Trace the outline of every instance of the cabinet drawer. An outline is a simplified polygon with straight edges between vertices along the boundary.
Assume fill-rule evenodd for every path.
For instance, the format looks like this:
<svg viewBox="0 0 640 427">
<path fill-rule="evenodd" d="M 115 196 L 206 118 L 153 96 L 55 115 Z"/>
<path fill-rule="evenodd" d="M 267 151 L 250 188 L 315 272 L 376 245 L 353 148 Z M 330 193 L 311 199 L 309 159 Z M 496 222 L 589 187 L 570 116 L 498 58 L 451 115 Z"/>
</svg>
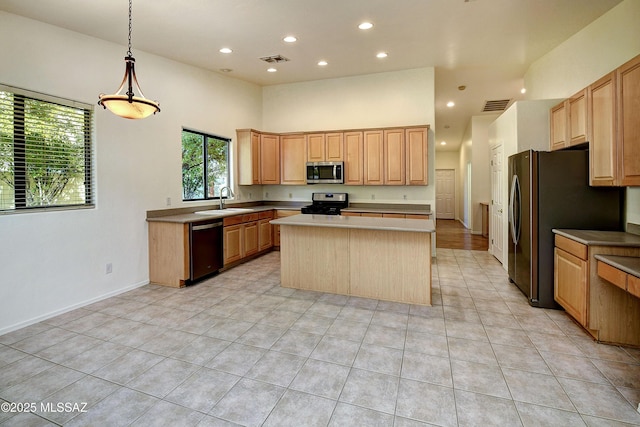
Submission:
<svg viewBox="0 0 640 427">
<path fill-rule="evenodd" d="M 555 235 L 555 246 L 583 260 L 587 260 L 588 253 L 588 249 L 586 245 L 580 243 L 568 238 L 559 235 Z"/>
<path fill-rule="evenodd" d="M 597 261 L 597 272 L 600 277 L 610 282 L 624 290 L 627 290 L 627 274 L 624 272 L 610 265 L 600 261 Z"/>
<path fill-rule="evenodd" d="M 407 214 L 406 217 L 408 219 L 421 219 L 426 220 L 430 219 L 430 215 L 414 214 Z"/>
<path fill-rule="evenodd" d="M 361 216 L 361 213 L 355 212 L 341 212 L 341 215 L 344 216 Z"/>
<path fill-rule="evenodd" d="M 265 219 L 272 219 L 273 217 L 273 211 L 265 211 L 259 213 L 259 218 L 260 220 Z"/>
<path fill-rule="evenodd" d="M 405 218 L 405 214 L 386 213 L 385 213 L 382 216 L 386 218 Z"/>
<path fill-rule="evenodd" d="M 637 277 L 632 275 L 628 275 L 627 287 L 627 291 L 631 294 L 635 296 L 640 298 L 640 278 Z"/>
<path fill-rule="evenodd" d="M 243 216 L 241 215 L 236 215 L 238 216 L 225 217 L 223 220 L 223 225 L 226 226 L 236 225 L 242 223 L 243 221 Z"/>
<path fill-rule="evenodd" d="M 242 215 L 242 222 L 250 222 L 259 220 L 259 213 L 254 213 L 250 214 Z"/>
</svg>

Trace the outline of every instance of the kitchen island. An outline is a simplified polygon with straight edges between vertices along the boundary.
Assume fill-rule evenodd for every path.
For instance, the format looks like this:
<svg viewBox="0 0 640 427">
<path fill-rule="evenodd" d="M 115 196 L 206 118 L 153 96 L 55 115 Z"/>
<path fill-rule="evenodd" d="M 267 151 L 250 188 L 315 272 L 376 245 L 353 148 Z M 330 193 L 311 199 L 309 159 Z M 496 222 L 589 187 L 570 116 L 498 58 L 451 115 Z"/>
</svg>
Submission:
<svg viewBox="0 0 640 427">
<path fill-rule="evenodd" d="M 271 221 L 272 225 L 280 225 L 281 283 L 284 287 L 348 295 L 421 305 L 431 305 L 431 233 L 436 231 L 432 220 L 357 217 L 334 215 L 296 215 Z"/>
</svg>

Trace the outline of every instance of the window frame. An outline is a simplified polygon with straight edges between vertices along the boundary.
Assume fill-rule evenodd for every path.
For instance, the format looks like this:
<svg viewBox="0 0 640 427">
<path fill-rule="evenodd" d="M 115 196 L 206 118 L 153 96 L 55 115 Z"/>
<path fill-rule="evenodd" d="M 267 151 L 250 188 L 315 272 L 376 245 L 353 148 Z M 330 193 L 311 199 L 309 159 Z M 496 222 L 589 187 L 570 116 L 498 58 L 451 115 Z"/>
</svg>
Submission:
<svg viewBox="0 0 640 427">
<path fill-rule="evenodd" d="M 13 117 L 12 121 L 13 129 L 12 143 L 13 147 L 13 155 L 10 160 L 13 164 L 14 181 L 13 208 L 0 208 L 0 215 L 41 212 L 86 209 L 92 209 L 96 206 L 95 149 L 95 109 L 94 105 L 11 86 L 0 83 L 0 91 L 11 93 L 13 97 Z M 78 203 L 27 206 L 27 187 L 26 183 L 28 178 L 27 163 L 27 149 L 28 143 L 25 130 L 26 126 L 25 104 L 27 99 L 42 103 L 51 104 L 52 109 L 58 106 L 81 110 L 83 115 L 82 124 L 84 144 L 82 157 L 84 165 L 84 202 Z M 22 179 L 15 179 L 18 175 Z"/>
<path fill-rule="evenodd" d="M 197 135 L 203 137 L 203 148 L 202 152 L 204 187 L 204 196 L 201 198 L 184 198 L 184 186 L 182 185 L 184 181 L 184 176 L 181 171 L 182 202 L 190 202 L 214 200 L 219 200 L 221 196 L 208 196 L 208 165 L 207 158 L 208 154 L 207 147 L 208 147 L 207 140 L 210 138 L 222 141 L 226 141 L 227 146 L 226 149 L 227 156 L 226 157 L 227 168 L 226 172 L 227 178 L 227 184 L 229 188 L 233 187 L 231 180 L 232 180 L 232 172 L 231 168 L 232 164 L 231 159 L 231 150 L 232 138 L 225 137 L 207 132 L 191 129 L 184 126 L 181 130 L 181 149 L 182 147 L 182 136 L 185 132 Z M 228 192 L 222 199 L 230 199 Z"/>
</svg>

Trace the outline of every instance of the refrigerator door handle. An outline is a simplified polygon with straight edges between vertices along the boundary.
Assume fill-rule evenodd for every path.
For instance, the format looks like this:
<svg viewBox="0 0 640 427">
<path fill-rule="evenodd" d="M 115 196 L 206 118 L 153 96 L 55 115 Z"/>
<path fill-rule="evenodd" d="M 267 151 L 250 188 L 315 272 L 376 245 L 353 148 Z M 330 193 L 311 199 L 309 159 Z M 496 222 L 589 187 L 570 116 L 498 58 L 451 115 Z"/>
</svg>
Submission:
<svg viewBox="0 0 640 427">
<path fill-rule="evenodd" d="M 519 241 L 520 234 L 521 210 L 521 194 L 518 176 L 514 174 L 512 178 L 509 207 L 509 219 L 511 235 L 513 243 L 517 245 Z M 516 208 L 516 196 L 518 199 Z M 515 211 L 517 207 L 518 212 Z"/>
</svg>

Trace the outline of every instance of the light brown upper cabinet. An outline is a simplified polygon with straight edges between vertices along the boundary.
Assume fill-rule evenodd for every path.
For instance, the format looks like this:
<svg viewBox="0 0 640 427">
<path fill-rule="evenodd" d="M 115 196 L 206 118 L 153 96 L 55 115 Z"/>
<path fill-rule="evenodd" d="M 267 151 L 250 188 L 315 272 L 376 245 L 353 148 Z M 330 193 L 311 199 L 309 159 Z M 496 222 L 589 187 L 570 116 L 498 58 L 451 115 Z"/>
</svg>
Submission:
<svg viewBox="0 0 640 427">
<path fill-rule="evenodd" d="M 258 132 L 248 129 L 237 130 L 237 137 L 239 161 L 238 160 L 239 172 L 239 185 L 245 185 L 261 184 L 260 163 L 260 135 Z"/>
<path fill-rule="evenodd" d="M 249 129 L 241 129 L 237 131 L 238 155 L 238 165 L 239 185 L 270 184 L 279 184 L 280 180 L 280 157 L 279 153 L 280 149 L 279 136 L 276 134 L 265 134 Z"/>
<path fill-rule="evenodd" d="M 566 125 L 567 125 L 566 103 L 563 100 L 563 102 L 551 108 L 550 119 L 550 150 L 556 150 L 564 148 L 568 146 L 567 139 Z"/>
<path fill-rule="evenodd" d="M 260 166 L 261 184 L 280 184 L 280 136 L 273 134 L 260 134 Z"/>
<path fill-rule="evenodd" d="M 384 140 L 383 144 L 384 150 L 384 185 L 405 185 L 406 167 L 405 132 L 404 128 L 398 129 L 392 129 L 384 130 Z"/>
<path fill-rule="evenodd" d="M 288 134 L 286 135 L 281 135 L 280 140 L 281 145 L 280 150 L 281 178 L 280 183 L 284 185 L 306 185 L 306 136 L 303 134 Z"/>
<path fill-rule="evenodd" d="M 352 132 L 344 132 L 344 144 L 345 158 L 344 185 L 363 185 L 363 132 L 359 131 Z"/>
<path fill-rule="evenodd" d="M 364 185 L 384 185 L 384 132 L 381 130 L 370 130 L 363 133 L 364 157 L 364 172 L 363 181 Z"/>
<path fill-rule="evenodd" d="M 410 128 L 406 129 L 405 137 L 406 153 L 406 185 L 428 185 L 428 128 L 423 127 L 421 128 Z"/>
<path fill-rule="evenodd" d="M 587 89 L 583 89 L 566 101 L 567 105 L 566 109 L 567 117 L 567 126 L 568 134 L 567 139 L 570 146 L 578 145 L 587 141 Z"/>
<path fill-rule="evenodd" d="M 583 89 L 572 97 L 551 108 L 551 132 L 550 145 L 551 150 L 557 150 L 587 142 L 587 89 Z"/>
<path fill-rule="evenodd" d="M 640 186 L 640 55 L 620 67 L 617 71 L 617 83 L 618 151 L 618 169 L 620 186 Z"/>
<path fill-rule="evenodd" d="M 612 72 L 595 82 L 587 88 L 588 123 L 588 136 L 590 152 L 589 158 L 590 162 L 590 186 L 616 186 L 617 174 L 616 111 L 616 73 Z"/>
<path fill-rule="evenodd" d="M 343 132 L 334 132 L 332 133 L 327 133 L 307 134 L 307 161 L 311 162 L 330 161 L 344 161 L 344 154 Z"/>
</svg>

